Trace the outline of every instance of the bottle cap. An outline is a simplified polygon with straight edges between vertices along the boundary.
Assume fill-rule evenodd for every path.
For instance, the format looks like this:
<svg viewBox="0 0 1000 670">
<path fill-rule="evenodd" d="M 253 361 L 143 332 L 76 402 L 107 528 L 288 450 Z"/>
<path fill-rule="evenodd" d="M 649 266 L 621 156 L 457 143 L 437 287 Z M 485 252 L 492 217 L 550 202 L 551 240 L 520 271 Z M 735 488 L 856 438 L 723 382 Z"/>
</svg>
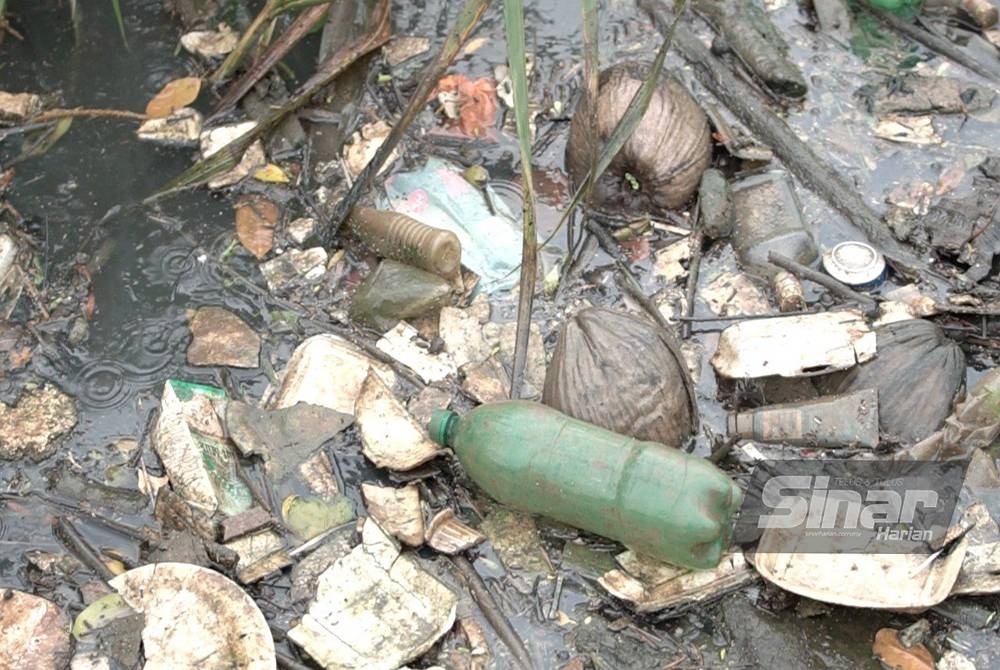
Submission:
<svg viewBox="0 0 1000 670">
<path fill-rule="evenodd" d="M 445 409 L 433 410 L 428 426 L 428 434 L 433 441 L 442 446 L 451 446 L 449 443 L 449 436 L 453 423 L 458 417 L 457 413 Z"/>
<path fill-rule="evenodd" d="M 838 244 L 823 254 L 823 267 L 830 276 L 854 288 L 865 290 L 877 287 L 886 277 L 886 263 L 882 254 L 869 244 L 855 241 L 849 241 Z"/>
</svg>

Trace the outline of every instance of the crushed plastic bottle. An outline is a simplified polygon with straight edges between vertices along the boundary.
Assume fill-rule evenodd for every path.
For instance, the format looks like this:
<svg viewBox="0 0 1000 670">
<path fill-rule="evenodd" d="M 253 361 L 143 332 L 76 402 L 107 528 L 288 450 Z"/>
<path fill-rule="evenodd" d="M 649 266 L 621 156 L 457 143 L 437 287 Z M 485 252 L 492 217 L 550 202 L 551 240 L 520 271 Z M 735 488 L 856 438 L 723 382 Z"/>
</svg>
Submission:
<svg viewBox="0 0 1000 670">
<path fill-rule="evenodd" d="M 544 405 L 523 401 L 507 401 L 482 405 L 461 416 L 448 410 L 437 410 L 430 419 L 429 434 L 437 443 L 452 448 L 468 475 L 489 494 L 502 503 L 620 541 L 632 550 L 688 568 L 707 569 L 717 565 L 731 537 L 732 519 L 743 501 L 740 488 L 709 462 L 658 443 L 639 441 L 570 417 Z"/>
<path fill-rule="evenodd" d="M 877 447 L 879 442 L 878 395 L 873 388 L 837 396 L 825 397 L 810 401 L 767 406 L 744 412 L 735 413 L 729 416 L 728 431 L 730 435 L 770 442 L 817 447 Z"/>
</svg>

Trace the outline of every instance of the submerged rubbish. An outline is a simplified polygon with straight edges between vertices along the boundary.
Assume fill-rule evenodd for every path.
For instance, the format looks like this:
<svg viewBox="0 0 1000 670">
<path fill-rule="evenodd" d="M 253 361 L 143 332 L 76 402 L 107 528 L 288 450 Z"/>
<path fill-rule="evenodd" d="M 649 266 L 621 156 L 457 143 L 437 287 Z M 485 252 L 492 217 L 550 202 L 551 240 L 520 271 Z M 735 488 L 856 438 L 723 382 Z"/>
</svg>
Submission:
<svg viewBox="0 0 1000 670">
<path fill-rule="evenodd" d="M 462 416 L 444 409 L 433 414 L 428 431 L 437 443 L 452 448 L 468 475 L 497 501 L 614 539 L 635 550 L 686 567 L 705 569 L 717 565 L 731 533 L 731 519 L 743 499 L 739 488 L 707 461 L 652 442 L 640 442 L 569 417 L 544 405 L 522 401 L 509 401 L 479 406 Z"/>
<path fill-rule="evenodd" d="M 698 193 L 700 224 L 705 235 L 713 239 L 729 237 L 733 231 L 734 223 L 734 208 L 732 190 L 728 181 L 721 171 L 714 168 L 710 168 L 703 173 L 699 186 Z"/>
<path fill-rule="evenodd" d="M 697 0 L 693 4 L 694 9 L 709 21 L 725 41 L 726 46 L 734 52 L 751 73 L 773 91 L 794 98 L 804 97 L 807 91 L 806 82 L 799 68 L 788 56 L 788 45 L 765 11 L 750 0 Z"/>
<path fill-rule="evenodd" d="M 869 389 L 832 397 L 826 397 L 811 401 L 767 406 L 730 415 L 728 425 L 730 435 L 762 441 L 816 447 L 877 447 L 879 443 L 878 396 L 875 390 Z"/>
<path fill-rule="evenodd" d="M 256 368 L 259 364 L 260 336 L 238 316 L 220 307 L 210 306 L 197 309 L 189 320 L 192 338 L 187 350 L 187 359 L 189 364 L 197 366 L 229 366 L 243 368 Z"/>
<path fill-rule="evenodd" d="M 681 83 L 665 74 L 655 90 L 646 112 L 632 134 L 604 172 L 594 183 L 591 201 L 600 208 L 640 212 L 675 209 L 683 205 L 694 193 L 711 158 L 710 130 L 707 117 Z M 624 114 L 627 107 L 649 71 L 649 63 L 627 62 L 615 65 L 600 72 L 598 96 L 595 103 L 585 92 L 573 113 L 566 150 L 566 165 L 576 188 L 580 187 L 600 148 Z M 589 127 L 592 113 L 597 120 L 597 133 Z"/>
<path fill-rule="evenodd" d="M 769 261 L 769 254 L 773 251 L 807 266 L 817 259 L 818 252 L 812 231 L 807 228 L 798 198 L 788 174 L 780 171 L 769 171 L 743 178 L 733 184 L 733 199 L 735 210 L 735 224 L 733 234 L 733 246 L 738 256 L 741 267 L 763 278 L 772 278 L 780 270 Z"/>
<path fill-rule="evenodd" d="M 349 315 L 358 324 L 373 328 L 383 333 L 391 329 L 400 321 L 422 316 L 436 311 L 451 302 L 452 287 L 439 276 L 389 259 L 382 261 L 357 289 L 353 298 Z"/>
<path fill-rule="evenodd" d="M 678 342 L 671 333 L 650 322 L 632 315 L 601 308 L 589 308 L 579 312 L 564 325 L 547 371 L 543 396 L 544 403 L 572 417 L 642 440 L 678 447 L 683 445 L 698 426 L 698 412 L 692 383 Z"/>
<path fill-rule="evenodd" d="M 717 373 L 726 378 L 762 377 L 776 375 L 787 377 L 815 375 L 850 368 L 875 357 L 877 342 L 876 336 L 858 310 L 841 310 L 829 312 L 746 321 L 727 327 L 723 332 L 716 352 L 711 361 Z"/>
</svg>

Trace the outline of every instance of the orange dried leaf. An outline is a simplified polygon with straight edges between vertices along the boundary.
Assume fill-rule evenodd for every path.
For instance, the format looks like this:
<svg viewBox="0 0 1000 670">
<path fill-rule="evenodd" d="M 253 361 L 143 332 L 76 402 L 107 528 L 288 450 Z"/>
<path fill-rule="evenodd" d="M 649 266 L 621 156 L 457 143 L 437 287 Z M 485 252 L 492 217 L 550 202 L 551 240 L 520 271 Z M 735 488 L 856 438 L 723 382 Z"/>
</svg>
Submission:
<svg viewBox="0 0 1000 670">
<path fill-rule="evenodd" d="M 495 121 L 498 106 L 495 86 L 492 80 L 484 77 L 474 81 L 461 74 L 445 76 L 440 80 L 433 94 L 457 92 L 459 97 L 458 103 L 459 111 L 459 125 L 463 133 L 470 136 L 479 136 L 485 134 L 487 127 L 492 126 Z"/>
<path fill-rule="evenodd" d="M 242 245 L 259 259 L 263 258 L 272 248 L 274 231 L 280 215 L 278 208 L 274 203 L 258 195 L 250 195 L 242 198 L 236 203 L 235 221 L 237 237 Z"/>
<path fill-rule="evenodd" d="M 934 670 L 935 664 L 933 657 L 923 644 L 917 644 L 909 648 L 903 646 L 896 630 L 889 628 L 883 628 L 877 632 L 873 646 L 873 653 L 887 667 L 895 668 L 899 670 Z"/>
<path fill-rule="evenodd" d="M 196 100 L 200 91 L 201 83 L 200 77 L 186 77 L 169 82 L 160 91 L 148 104 L 146 108 L 146 115 L 153 118 L 157 118 L 169 116 L 176 110 L 185 106 Z"/>
</svg>

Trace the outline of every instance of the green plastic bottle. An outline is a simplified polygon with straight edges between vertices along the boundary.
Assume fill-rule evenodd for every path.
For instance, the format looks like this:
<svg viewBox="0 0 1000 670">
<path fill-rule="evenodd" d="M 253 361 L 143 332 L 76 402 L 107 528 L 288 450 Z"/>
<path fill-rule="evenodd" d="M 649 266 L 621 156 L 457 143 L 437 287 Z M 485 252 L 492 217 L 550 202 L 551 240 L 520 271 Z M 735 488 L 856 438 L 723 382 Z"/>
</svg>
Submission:
<svg viewBox="0 0 1000 670">
<path fill-rule="evenodd" d="M 742 501 L 742 492 L 728 477 L 709 462 L 654 442 L 639 441 L 570 417 L 544 405 L 525 401 L 507 401 L 479 406 L 462 416 L 447 410 L 435 411 L 429 423 L 429 435 L 439 444 L 452 448 L 469 476 L 494 499 L 524 511 L 536 513 L 615 540 L 636 551 L 676 564 L 697 569 L 716 567 L 729 542 L 733 518 Z"/>
</svg>

